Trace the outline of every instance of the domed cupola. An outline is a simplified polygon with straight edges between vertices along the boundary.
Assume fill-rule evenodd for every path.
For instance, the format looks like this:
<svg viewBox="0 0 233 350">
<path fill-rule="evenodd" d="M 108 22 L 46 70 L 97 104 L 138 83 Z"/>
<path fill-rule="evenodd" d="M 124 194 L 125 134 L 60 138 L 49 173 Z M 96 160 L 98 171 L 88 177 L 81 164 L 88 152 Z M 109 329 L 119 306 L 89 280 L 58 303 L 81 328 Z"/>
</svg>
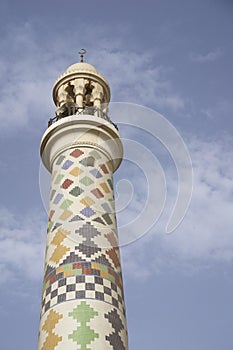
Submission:
<svg viewBox="0 0 233 350">
<path fill-rule="evenodd" d="M 57 107 L 56 112 L 57 119 L 76 114 L 92 114 L 98 116 L 103 116 L 107 111 L 107 106 L 110 100 L 110 89 L 107 80 L 97 71 L 95 67 L 90 64 L 83 61 L 83 54 L 87 52 L 84 50 L 80 53 L 81 57 L 81 61 L 70 66 L 67 69 L 56 81 L 53 90 L 53 99 Z"/>
</svg>

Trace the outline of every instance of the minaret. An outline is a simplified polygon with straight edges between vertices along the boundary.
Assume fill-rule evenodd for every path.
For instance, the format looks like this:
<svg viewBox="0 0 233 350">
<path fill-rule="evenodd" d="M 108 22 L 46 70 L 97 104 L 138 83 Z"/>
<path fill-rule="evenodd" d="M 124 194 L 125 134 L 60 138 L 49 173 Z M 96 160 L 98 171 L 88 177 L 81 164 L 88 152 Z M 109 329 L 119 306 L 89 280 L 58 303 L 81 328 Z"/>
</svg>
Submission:
<svg viewBox="0 0 233 350">
<path fill-rule="evenodd" d="M 116 220 L 114 206 L 113 173 L 119 166 L 122 160 L 123 152 L 122 143 L 116 125 L 112 123 L 107 114 L 110 92 L 108 82 L 93 66 L 83 61 L 81 54 L 81 61 L 70 66 L 56 82 L 53 89 L 53 98 L 56 105 L 56 117 L 49 120 L 49 125 L 41 140 L 41 156 L 43 163 L 52 175 L 51 184 L 48 226 L 39 339 L 38 350 L 112 350 L 128 350 L 124 299 Z"/>
</svg>

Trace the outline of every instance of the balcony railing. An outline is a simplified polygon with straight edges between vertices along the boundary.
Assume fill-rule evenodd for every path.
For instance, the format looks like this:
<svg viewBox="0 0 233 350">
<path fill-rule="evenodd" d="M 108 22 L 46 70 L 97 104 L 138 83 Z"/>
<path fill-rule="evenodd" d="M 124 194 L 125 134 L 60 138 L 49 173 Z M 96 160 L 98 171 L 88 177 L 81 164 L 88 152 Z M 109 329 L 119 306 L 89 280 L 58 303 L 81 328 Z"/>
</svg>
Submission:
<svg viewBox="0 0 233 350">
<path fill-rule="evenodd" d="M 95 107 L 78 108 L 72 103 L 67 103 L 61 107 L 57 109 L 55 118 L 50 118 L 48 122 L 48 127 L 55 123 L 56 122 L 62 119 L 72 115 L 76 115 L 78 117 L 82 115 L 92 115 L 103 119 L 109 122 L 118 130 L 118 128 L 116 124 L 112 122 L 110 118 L 108 116 L 102 109 Z"/>
</svg>

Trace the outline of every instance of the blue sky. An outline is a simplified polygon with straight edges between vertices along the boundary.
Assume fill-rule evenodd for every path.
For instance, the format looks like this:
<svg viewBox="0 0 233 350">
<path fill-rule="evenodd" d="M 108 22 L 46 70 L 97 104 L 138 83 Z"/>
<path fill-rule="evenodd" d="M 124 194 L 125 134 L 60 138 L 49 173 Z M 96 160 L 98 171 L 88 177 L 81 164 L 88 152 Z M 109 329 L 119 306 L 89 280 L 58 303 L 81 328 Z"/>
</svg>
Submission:
<svg viewBox="0 0 233 350">
<path fill-rule="evenodd" d="M 175 201 L 177 186 L 176 171 L 170 155 L 157 140 L 143 134 L 132 127 L 120 126 L 120 132 L 125 139 L 131 137 L 153 152 L 163 168 L 167 184 L 167 197 L 164 210 L 157 224 L 145 236 L 121 250 L 124 277 L 130 349 L 139 350 L 143 348 L 166 350 L 172 348 L 176 350 L 233 349 L 233 308 L 232 299 L 233 287 L 232 200 L 233 196 L 232 99 L 233 84 L 232 73 L 233 49 L 233 2 L 229 0 L 208 0 L 118 1 L 81 2 L 72 0 L 64 1 L 9 1 L 3 0 L 0 5 L 1 24 L 0 57 L 0 139 L 1 155 L 0 160 L 1 190 L 0 219 L 0 304 L 1 346 L 10 350 L 36 348 L 41 298 L 41 291 L 47 215 L 41 200 L 39 184 L 39 144 L 49 118 L 55 114 L 51 95 L 53 83 L 66 67 L 78 60 L 78 51 L 83 47 L 88 49 L 87 61 L 93 64 L 110 82 L 113 102 L 126 102 L 135 103 L 154 109 L 164 116 L 176 127 L 189 149 L 193 164 L 194 180 L 192 200 L 189 210 L 180 226 L 170 235 L 165 234 L 165 228 Z M 115 183 L 126 178 L 133 186 L 132 201 L 126 210 L 119 213 L 118 224 L 138 214 L 143 206 L 145 177 L 140 170 L 136 171 L 125 160 L 116 175 Z M 151 129 L 157 128 L 151 120 Z"/>
</svg>

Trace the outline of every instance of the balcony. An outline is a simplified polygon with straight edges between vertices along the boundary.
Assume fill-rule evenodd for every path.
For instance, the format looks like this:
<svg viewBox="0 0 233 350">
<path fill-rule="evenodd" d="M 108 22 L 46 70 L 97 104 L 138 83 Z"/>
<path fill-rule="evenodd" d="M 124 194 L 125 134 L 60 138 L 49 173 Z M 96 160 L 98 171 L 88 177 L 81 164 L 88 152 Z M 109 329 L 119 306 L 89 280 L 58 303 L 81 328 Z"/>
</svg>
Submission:
<svg viewBox="0 0 233 350">
<path fill-rule="evenodd" d="M 101 109 L 97 107 L 89 106 L 85 108 L 81 108 L 76 105 L 75 103 L 69 102 L 56 109 L 56 115 L 54 118 L 50 118 L 48 122 L 48 127 L 49 127 L 56 122 L 62 119 L 72 115 L 72 116 L 76 115 L 78 117 L 82 115 L 86 115 L 98 117 L 103 119 L 109 122 L 110 123 L 118 130 L 118 129 L 117 125 L 113 123 L 106 113 Z"/>
</svg>

